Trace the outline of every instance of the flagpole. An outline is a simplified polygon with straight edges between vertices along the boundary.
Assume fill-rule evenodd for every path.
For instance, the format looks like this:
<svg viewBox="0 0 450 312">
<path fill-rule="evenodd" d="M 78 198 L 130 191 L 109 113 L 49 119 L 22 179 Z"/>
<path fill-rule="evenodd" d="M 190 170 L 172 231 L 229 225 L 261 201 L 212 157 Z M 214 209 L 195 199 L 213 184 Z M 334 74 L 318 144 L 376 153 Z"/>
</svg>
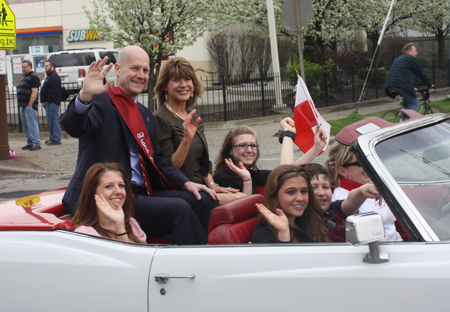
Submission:
<svg viewBox="0 0 450 312">
<path fill-rule="evenodd" d="M 373 63 L 375 59 L 375 56 L 377 52 L 378 48 L 381 44 L 383 37 L 387 27 L 387 23 L 390 17 L 391 13 L 395 0 L 392 0 L 386 17 L 385 20 L 381 33 L 374 52 L 370 66 L 365 79 L 361 93 L 356 106 L 355 111 L 357 113 L 359 109 L 361 104 L 361 100 L 364 93 L 365 87 L 372 68 Z"/>
</svg>

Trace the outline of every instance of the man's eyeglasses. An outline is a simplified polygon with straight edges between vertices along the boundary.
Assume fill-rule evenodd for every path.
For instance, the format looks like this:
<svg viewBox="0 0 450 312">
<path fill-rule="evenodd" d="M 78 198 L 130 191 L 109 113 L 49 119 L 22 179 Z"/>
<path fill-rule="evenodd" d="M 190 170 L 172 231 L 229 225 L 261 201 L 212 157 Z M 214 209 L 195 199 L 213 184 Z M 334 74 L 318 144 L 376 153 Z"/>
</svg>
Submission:
<svg viewBox="0 0 450 312">
<path fill-rule="evenodd" d="M 242 150 L 246 150 L 249 146 L 252 150 L 256 150 L 259 149 L 259 145 L 255 144 L 251 144 L 241 143 L 242 144 L 237 144 L 232 146 L 237 147 Z"/>
<path fill-rule="evenodd" d="M 341 167 L 357 166 L 361 167 L 361 164 L 357 161 L 347 164 L 345 164 Z"/>
</svg>

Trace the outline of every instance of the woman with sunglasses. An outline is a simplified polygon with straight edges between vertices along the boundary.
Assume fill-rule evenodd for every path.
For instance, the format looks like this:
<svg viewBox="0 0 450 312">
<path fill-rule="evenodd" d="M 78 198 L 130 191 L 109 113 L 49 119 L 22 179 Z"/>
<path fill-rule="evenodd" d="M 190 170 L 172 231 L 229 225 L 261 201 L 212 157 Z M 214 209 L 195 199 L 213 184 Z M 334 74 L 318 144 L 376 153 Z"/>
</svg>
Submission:
<svg viewBox="0 0 450 312">
<path fill-rule="evenodd" d="M 323 223 L 322 211 L 314 195 L 308 174 L 305 171 L 302 166 L 288 165 L 281 165 L 273 170 L 267 180 L 265 197 L 266 201 L 266 206 L 259 204 L 255 204 L 263 217 L 261 221 L 256 225 L 252 238 L 252 243 L 325 242 L 327 241 L 327 236 Z"/>
<path fill-rule="evenodd" d="M 221 205 L 222 204 L 246 195 L 235 189 L 222 187 L 213 180 L 212 173 L 212 165 L 209 159 L 208 147 L 202 122 L 195 109 L 190 108 L 203 93 L 203 88 L 201 83 L 197 78 L 193 67 L 186 59 L 179 57 L 169 59 L 160 73 L 155 89 L 156 97 L 158 101 L 158 108 L 154 114 L 158 142 L 163 156 L 170 160 L 173 166 L 182 172 L 193 182 L 206 185 L 217 193 Z"/>
<path fill-rule="evenodd" d="M 335 187 L 332 197 L 332 201 L 341 200 L 345 200 L 351 190 L 359 187 L 364 184 L 372 182 L 369 177 L 358 162 L 355 155 L 350 151 L 350 147 L 336 142 L 330 147 L 329 155 L 324 165 L 330 174 Z M 385 202 L 376 200 L 372 198 L 368 198 L 361 206 L 359 209 L 359 213 L 370 212 L 376 212 L 382 216 L 385 229 L 385 236 L 384 241 L 402 241 L 401 235 L 397 232 L 395 224 L 396 218 Z"/>
</svg>

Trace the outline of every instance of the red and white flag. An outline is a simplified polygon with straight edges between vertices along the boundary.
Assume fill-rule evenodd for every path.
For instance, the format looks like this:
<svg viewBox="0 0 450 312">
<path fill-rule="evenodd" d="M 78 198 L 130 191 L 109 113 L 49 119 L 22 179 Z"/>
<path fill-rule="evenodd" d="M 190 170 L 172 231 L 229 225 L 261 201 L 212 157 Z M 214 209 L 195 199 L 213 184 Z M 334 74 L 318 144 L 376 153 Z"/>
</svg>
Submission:
<svg viewBox="0 0 450 312">
<path fill-rule="evenodd" d="M 305 153 L 314 146 L 314 136 L 318 124 L 327 134 L 327 143 L 321 153 L 326 150 L 329 143 L 330 131 L 331 126 L 323 118 L 316 109 L 306 85 L 303 79 L 298 75 L 298 79 L 294 113 L 294 118 L 296 133 L 295 144 Z"/>
</svg>

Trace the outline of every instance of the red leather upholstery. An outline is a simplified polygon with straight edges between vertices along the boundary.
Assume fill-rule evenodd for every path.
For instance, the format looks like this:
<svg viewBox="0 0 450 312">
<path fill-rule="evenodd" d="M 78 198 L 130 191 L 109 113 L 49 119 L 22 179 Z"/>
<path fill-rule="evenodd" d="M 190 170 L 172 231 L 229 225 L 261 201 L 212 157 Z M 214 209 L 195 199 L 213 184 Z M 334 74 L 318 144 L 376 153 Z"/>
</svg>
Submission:
<svg viewBox="0 0 450 312">
<path fill-rule="evenodd" d="M 260 203 L 264 204 L 264 195 L 256 194 L 242 198 L 241 198 L 215 208 L 211 213 L 209 225 L 209 231 L 208 240 L 209 244 L 244 244 L 249 242 L 253 233 L 256 224 L 259 220 L 259 213 L 255 205 L 256 203 Z"/>
</svg>

